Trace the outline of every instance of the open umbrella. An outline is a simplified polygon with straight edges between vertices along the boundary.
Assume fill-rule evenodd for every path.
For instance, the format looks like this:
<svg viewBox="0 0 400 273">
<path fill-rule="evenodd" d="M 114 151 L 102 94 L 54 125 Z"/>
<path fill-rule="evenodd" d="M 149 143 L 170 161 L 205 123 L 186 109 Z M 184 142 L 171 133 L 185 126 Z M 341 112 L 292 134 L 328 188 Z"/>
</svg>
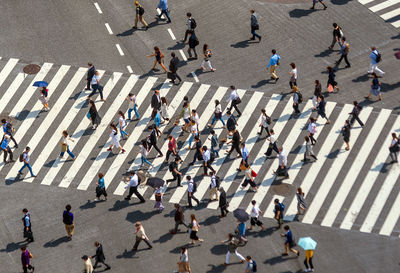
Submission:
<svg viewBox="0 0 400 273">
<path fill-rule="evenodd" d="M 249 216 L 247 212 L 244 209 L 238 208 L 233 211 L 233 213 L 234 217 L 238 219 L 241 222 L 247 222 L 245 221 L 249 220 Z"/>
<path fill-rule="evenodd" d="M 146 185 L 147 185 L 154 188 L 158 187 L 162 187 L 164 185 L 165 181 L 163 179 L 155 177 L 150 177 L 152 178 L 148 178 L 147 181 Z"/>
<path fill-rule="evenodd" d="M 49 84 L 45 81 L 38 81 L 34 82 L 33 86 L 38 87 L 47 87 L 48 85 Z"/>
<path fill-rule="evenodd" d="M 301 247 L 305 250 L 314 250 L 316 248 L 317 242 L 315 241 L 310 237 L 303 237 L 299 239 L 298 244 Z"/>
</svg>

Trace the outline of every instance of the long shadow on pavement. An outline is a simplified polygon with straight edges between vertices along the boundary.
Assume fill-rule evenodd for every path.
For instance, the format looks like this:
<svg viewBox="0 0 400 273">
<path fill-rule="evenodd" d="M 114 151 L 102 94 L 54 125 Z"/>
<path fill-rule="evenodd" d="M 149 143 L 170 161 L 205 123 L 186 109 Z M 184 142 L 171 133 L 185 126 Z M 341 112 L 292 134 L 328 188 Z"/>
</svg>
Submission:
<svg viewBox="0 0 400 273">
<path fill-rule="evenodd" d="M 69 240 L 67 236 L 62 236 L 64 237 L 61 237 L 55 240 L 51 240 L 44 244 L 43 247 L 47 248 L 50 247 L 56 247 L 63 243 L 69 242 Z"/>
<path fill-rule="evenodd" d="M 7 253 L 15 251 L 20 249 L 20 247 L 27 244 L 27 241 L 22 241 L 18 242 L 15 243 L 15 242 L 8 243 L 6 247 L 4 249 L 0 249 L 0 252 L 7 252 Z"/>
<path fill-rule="evenodd" d="M 317 9 L 313 10 L 309 9 L 295 9 L 289 12 L 289 16 L 293 18 L 300 18 L 306 16 L 307 16 L 312 13 L 318 11 Z"/>
<path fill-rule="evenodd" d="M 295 259 L 298 259 L 298 257 L 296 256 L 284 258 L 281 256 L 275 256 L 277 257 L 270 258 L 264 261 L 264 264 L 268 264 L 273 265 L 284 262 Z"/>
</svg>

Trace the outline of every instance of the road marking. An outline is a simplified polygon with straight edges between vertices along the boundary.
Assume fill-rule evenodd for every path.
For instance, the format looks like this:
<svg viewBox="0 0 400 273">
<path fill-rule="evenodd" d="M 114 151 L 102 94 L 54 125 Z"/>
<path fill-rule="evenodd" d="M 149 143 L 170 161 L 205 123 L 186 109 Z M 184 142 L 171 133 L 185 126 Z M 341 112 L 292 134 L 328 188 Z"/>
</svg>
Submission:
<svg viewBox="0 0 400 273">
<path fill-rule="evenodd" d="M 96 2 L 95 1 L 94 5 L 96 8 L 99 14 L 102 14 L 103 13 L 98 3 Z"/>
<path fill-rule="evenodd" d="M 113 32 L 112 32 L 111 28 L 108 23 L 105 23 L 105 25 L 110 35 L 113 35 Z"/>
<path fill-rule="evenodd" d="M 191 72 L 192 75 L 195 81 L 195 82 L 199 82 L 199 80 L 195 73 L 196 72 Z"/>
<path fill-rule="evenodd" d="M 169 28 L 167 29 L 172 39 L 172 40 L 176 40 L 176 38 L 171 29 L 172 28 Z"/>
<path fill-rule="evenodd" d="M 392 111 L 387 109 L 382 109 L 374 123 L 374 124 L 370 132 L 374 132 L 369 134 L 368 135 L 363 144 L 346 175 L 338 191 L 336 192 L 335 197 L 331 203 L 328 210 L 325 214 L 324 218 L 321 224 L 323 226 L 332 226 L 340 210 L 355 182 L 362 168 L 366 161 L 369 157 L 371 151 L 371 147 L 377 147 L 375 143 L 380 134 L 375 132 L 381 132 L 384 126 Z M 337 175 L 340 171 L 338 169 Z"/>
<path fill-rule="evenodd" d="M 373 0 L 358 0 L 358 2 L 364 5 L 368 3 L 375 1 Z"/>
<path fill-rule="evenodd" d="M 385 220 L 385 221 L 379 233 L 379 234 L 383 235 L 390 236 L 400 216 L 400 192 L 399 192 L 396 198 L 396 199 L 392 205 L 391 209 Z"/>
<path fill-rule="evenodd" d="M 274 200 L 277 199 L 282 203 L 282 200 L 286 197 L 278 195 L 274 195 L 268 206 L 265 211 L 263 215 L 263 217 L 270 218 L 274 218 L 275 214 L 274 209 L 275 209 L 275 205 Z"/>
<path fill-rule="evenodd" d="M 130 65 L 128 65 L 127 68 L 128 72 L 132 74 L 133 72 L 133 71 Z"/>
<path fill-rule="evenodd" d="M 11 99 L 18 89 L 19 87 L 22 83 L 25 78 L 24 73 L 21 72 L 16 76 L 12 83 L 8 88 L 4 94 L 0 101 L 0 114 L 8 104 Z"/>
<path fill-rule="evenodd" d="M 399 0 L 388 0 L 386 1 L 381 3 L 373 6 L 369 8 L 372 12 L 376 12 L 391 6 L 395 4 L 399 3 Z"/>
<path fill-rule="evenodd" d="M 14 58 L 10 58 L 0 73 L 0 86 L 2 85 L 10 73 L 18 62 L 19 60 Z"/>
<path fill-rule="evenodd" d="M 121 56 L 124 56 L 124 53 L 121 48 L 119 44 L 116 44 L 116 47 L 118 51 Z"/>
<path fill-rule="evenodd" d="M 187 58 L 182 49 L 179 50 L 179 51 L 181 55 L 183 60 L 186 61 L 187 61 Z"/>
<path fill-rule="evenodd" d="M 381 15 L 380 16 L 382 19 L 387 20 L 397 16 L 400 15 L 400 8 L 398 8 L 394 10 Z"/>
</svg>

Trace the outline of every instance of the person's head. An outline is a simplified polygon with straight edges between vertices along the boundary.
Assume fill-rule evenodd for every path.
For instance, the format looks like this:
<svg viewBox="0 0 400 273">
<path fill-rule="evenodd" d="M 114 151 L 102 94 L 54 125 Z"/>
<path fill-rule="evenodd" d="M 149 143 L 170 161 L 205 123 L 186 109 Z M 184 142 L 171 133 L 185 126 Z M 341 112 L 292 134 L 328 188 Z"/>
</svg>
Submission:
<svg viewBox="0 0 400 273">
<path fill-rule="evenodd" d="M 155 52 L 159 52 L 160 51 L 159 47 L 155 46 L 154 49 Z"/>
<path fill-rule="evenodd" d="M 333 23 L 333 27 L 336 28 L 338 27 L 337 23 Z"/>
<path fill-rule="evenodd" d="M 252 200 L 251 202 L 253 206 L 256 205 L 256 200 Z"/>
<path fill-rule="evenodd" d="M 63 136 L 66 137 L 68 136 L 68 133 L 65 129 L 62 133 Z"/>
<path fill-rule="evenodd" d="M 272 129 L 270 129 L 270 134 L 274 135 L 272 134 L 274 134 L 274 130 Z"/>
<path fill-rule="evenodd" d="M 280 152 L 284 151 L 283 150 L 283 147 L 279 147 L 278 150 Z"/>
<path fill-rule="evenodd" d="M 321 94 L 320 93 L 319 98 L 321 101 L 324 100 L 324 96 Z"/>
<path fill-rule="evenodd" d="M 393 139 L 397 138 L 396 133 L 392 133 L 392 137 Z"/>
<path fill-rule="evenodd" d="M 145 147 L 146 149 L 147 147 L 147 143 L 146 139 L 142 139 L 141 141 L 141 145 Z"/>
<path fill-rule="evenodd" d="M 177 203 L 175 203 L 174 206 L 176 209 L 180 207 L 181 206 Z"/>
<path fill-rule="evenodd" d="M 246 261 L 249 262 L 250 262 L 252 258 L 250 257 L 252 256 L 246 256 Z"/>
<path fill-rule="evenodd" d="M 95 102 L 91 99 L 90 98 L 89 103 L 90 105 L 94 107 L 95 107 Z"/>
<path fill-rule="evenodd" d="M 139 221 L 138 220 L 135 224 L 136 227 L 140 227 L 141 226 L 141 222 Z"/>
<path fill-rule="evenodd" d="M 293 69 L 297 68 L 296 67 L 295 63 L 290 63 L 291 68 Z"/>
<path fill-rule="evenodd" d="M 276 50 L 274 49 L 272 49 L 271 52 L 272 54 L 276 54 Z"/>
<path fill-rule="evenodd" d="M 306 142 L 309 142 L 310 140 L 308 136 L 306 135 L 304 138 Z"/>
<path fill-rule="evenodd" d="M 193 126 L 197 123 L 193 120 L 191 122 L 192 127 Z"/>
<path fill-rule="evenodd" d="M 26 250 L 26 246 L 21 246 L 21 248 L 20 248 L 22 252 L 25 252 Z"/>
<path fill-rule="evenodd" d="M 134 176 L 136 174 L 135 171 L 130 171 L 130 176 Z"/>
<path fill-rule="evenodd" d="M 192 179 L 190 175 L 186 176 L 186 179 L 189 181 Z"/>
<path fill-rule="evenodd" d="M 104 174 L 102 173 L 98 173 L 98 176 L 100 179 L 104 177 Z"/>
<path fill-rule="evenodd" d="M 319 80 L 315 80 L 315 85 L 318 85 L 320 83 Z"/>
<path fill-rule="evenodd" d="M 265 109 L 261 109 L 261 112 L 264 116 L 266 114 L 266 110 Z"/>
<path fill-rule="evenodd" d="M 231 111 L 229 110 L 225 113 L 229 116 L 231 116 Z"/>
<path fill-rule="evenodd" d="M 312 117 L 309 118 L 309 119 L 311 123 L 315 122 L 315 119 Z"/>
<path fill-rule="evenodd" d="M 181 247 L 180 249 L 182 254 L 186 252 L 187 248 L 185 247 Z"/>
<path fill-rule="evenodd" d="M 350 122 L 351 121 L 347 120 L 345 121 L 345 125 L 350 126 Z"/>
<path fill-rule="evenodd" d="M 280 201 L 277 197 L 274 201 L 275 206 L 277 204 L 279 204 L 279 200 Z"/>
<path fill-rule="evenodd" d="M 328 66 L 327 69 L 329 73 L 333 72 L 333 68 L 330 66 Z"/>
<path fill-rule="evenodd" d="M 95 247 L 97 247 L 101 244 L 97 241 L 95 241 L 94 244 Z"/>
<path fill-rule="evenodd" d="M 2 119 L 1 121 L 3 125 L 4 124 L 7 122 L 6 119 Z"/>
<path fill-rule="evenodd" d="M 66 210 L 69 211 L 71 210 L 71 205 L 69 204 L 66 205 Z"/>
<path fill-rule="evenodd" d="M 343 36 L 341 39 L 343 42 L 346 41 L 346 37 Z"/>
<path fill-rule="evenodd" d="M 150 125 L 148 128 L 149 131 L 152 131 L 154 127 L 152 126 L 154 125 Z"/>
<path fill-rule="evenodd" d="M 299 188 L 298 186 L 297 191 L 299 194 L 303 194 L 302 188 L 300 186 Z"/>
<path fill-rule="evenodd" d="M 190 215 L 191 221 L 197 220 L 196 219 L 196 218 L 194 214 L 192 214 Z"/>
<path fill-rule="evenodd" d="M 377 74 L 374 72 L 371 74 L 373 78 L 378 78 Z"/>
<path fill-rule="evenodd" d="M 208 44 L 204 44 L 203 47 L 203 51 L 206 51 L 208 48 Z"/>
<path fill-rule="evenodd" d="M 235 237 L 234 236 L 232 233 L 228 233 L 228 239 L 230 240 Z"/>
<path fill-rule="evenodd" d="M 99 76 L 99 71 L 96 70 L 95 73 L 96 76 Z"/>
<path fill-rule="evenodd" d="M 159 95 L 160 91 L 157 89 L 154 90 L 154 91 L 156 95 Z"/>
<path fill-rule="evenodd" d="M 298 92 L 299 90 L 299 88 L 298 87 L 294 85 L 292 88 L 292 92 Z"/>
<path fill-rule="evenodd" d="M 184 96 L 184 97 L 183 101 L 186 102 L 188 102 L 189 101 L 188 96 Z"/>
<path fill-rule="evenodd" d="M 371 47 L 371 51 L 373 51 L 377 49 L 375 48 L 377 47 L 373 46 Z"/>
<path fill-rule="evenodd" d="M 82 260 L 86 261 L 90 258 L 86 255 L 82 256 L 82 258 L 81 256 Z"/>
<path fill-rule="evenodd" d="M 356 106 L 358 105 L 358 102 L 357 101 L 353 101 L 353 105 Z"/>
<path fill-rule="evenodd" d="M 162 96 L 164 97 L 161 97 L 161 101 L 163 104 L 167 104 L 167 102 L 166 97 Z"/>
<path fill-rule="evenodd" d="M 196 141 L 194 142 L 198 142 L 200 140 L 198 136 L 195 136 L 194 140 Z"/>
<path fill-rule="evenodd" d="M 188 19 L 189 18 L 193 15 L 189 12 L 187 14 Z"/>
<path fill-rule="evenodd" d="M 117 131 L 117 128 L 115 124 L 111 123 L 110 125 L 110 129 L 111 128 Z"/>
<path fill-rule="evenodd" d="M 25 214 L 28 213 L 28 209 L 26 208 L 25 208 L 21 211 Z"/>
<path fill-rule="evenodd" d="M 290 229 L 288 225 L 285 225 L 284 228 L 285 231 L 289 231 Z"/>
<path fill-rule="evenodd" d="M 243 141 L 241 144 L 242 149 L 243 148 L 245 147 L 245 143 Z"/>
<path fill-rule="evenodd" d="M 172 138 L 172 135 L 168 135 L 168 139 L 171 140 L 172 140 L 173 136 Z"/>
<path fill-rule="evenodd" d="M 202 147 L 203 151 L 207 151 L 208 147 L 207 149 L 207 146 L 204 146 Z"/>
<path fill-rule="evenodd" d="M 181 160 L 179 156 L 176 156 L 175 158 L 175 162 L 178 163 L 179 163 L 180 159 Z"/>
<path fill-rule="evenodd" d="M 220 101 L 218 100 L 213 101 L 215 102 L 215 106 L 219 105 L 220 103 Z"/>
<path fill-rule="evenodd" d="M 173 58 L 176 56 L 174 52 L 172 52 L 171 55 L 172 59 Z"/>
<path fill-rule="evenodd" d="M 92 67 L 93 65 L 93 63 L 92 62 L 88 62 L 88 67 Z"/>
<path fill-rule="evenodd" d="M 231 90 L 235 90 L 237 88 L 233 85 L 231 85 L 230 88 Z"/>
<path fill-rule="evenodd" d="M 212 136 L 213 134 L 214 136 L 215 132 L 212 128 L 210 132 Z"/>
<path fill-rule="evenodd" d="M 26 147 L 26 152 L 29 152 L 31 150 L 30 147 Z"/>
<path fill-rule="evenodd" d="M 254 14 L 255 10 L 253 9 L 251 9 L 250 12 L 252 14 Z"/>
<path fill-rule="evenodd" d="M 225 191 L 224 190 L 224 189 L 221 185 L 218 190 L 221 192 Z"/>
<path fill-rule="evenodd" d="M 196 112 L 198 112 L 194 109 L 192 109 L 192 114 L 195 115 L 196 115 Z"/>
<path fill-rule="evenodd" d="M 210 171 L 209 174 L 210 176 L 214 176 L 215 175 L 215 171 Z"/>
<path fill-rule="evenodd" d="M 139 6 L 139 4 L 140 6 L 139 1 L 135 1 L 135 6 Z"/>
<path fill-rule="evenodd" d="M 121 110 L 118 112 L 119 115 L 125 119 L 124 114 Z"/>
</svg>

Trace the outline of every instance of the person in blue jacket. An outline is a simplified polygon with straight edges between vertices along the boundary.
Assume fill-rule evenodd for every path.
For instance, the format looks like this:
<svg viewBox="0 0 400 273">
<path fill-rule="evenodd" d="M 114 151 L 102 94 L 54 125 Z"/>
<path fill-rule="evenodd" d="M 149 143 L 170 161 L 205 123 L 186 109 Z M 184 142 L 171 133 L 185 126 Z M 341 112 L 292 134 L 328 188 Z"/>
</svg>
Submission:
<svg viewBox="0 0 400 273">
<path fill-rule="evenodd" d="M 169 23 L 171 23 L 171 20 L 169 14 L 168 8 L 168 4 L 167 0 L 160 0 L 159 5 L 158 3 L 158 7 L 161 11 L 160 15 L 158 15 L 158 17 L 160 20 L 163 14 L 166 16 L 168 24 Z"/>
</svg>

